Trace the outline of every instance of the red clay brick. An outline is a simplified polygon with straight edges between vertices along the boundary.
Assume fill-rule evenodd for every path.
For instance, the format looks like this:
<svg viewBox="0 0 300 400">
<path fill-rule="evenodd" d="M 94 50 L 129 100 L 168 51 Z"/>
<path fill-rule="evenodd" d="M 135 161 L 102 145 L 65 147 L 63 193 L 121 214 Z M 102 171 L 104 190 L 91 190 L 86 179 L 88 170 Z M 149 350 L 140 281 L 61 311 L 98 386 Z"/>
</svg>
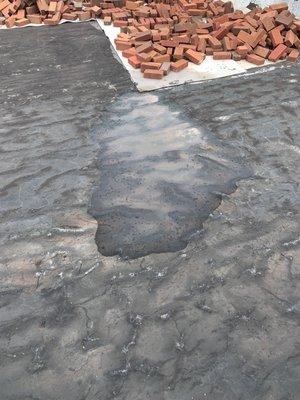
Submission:
<svg viewBox="0 0 300 400">
<path fill-rule="evenodd" d="M 188 66 L 188 61 L 184 59 L 182 59 L 175 62 L 172 62 L 170 66 L 171 70 L 175 72 L 178 72 L 184 69 Z"/>
<path fill-rule="evenodd" d="M 160 68 L 163 72 L 165 76 L 166 75 L 169 73 L 170 69 L 170 64 L 172 63 L 168 62 L 163 62 Z"/>
<path fill-rule="evenodd" d="M 265 63 L 265 59 L 264 58 L 259 56 L 255 54 L 247 54 L 246 59 L 247 61 L 251 63 L 260 66 L 258 65 L 263 65 Z"/>
<path fill-rule="evenodd" d="M 162 79 L 164 75 L 163 71 L 161 70 L 150 69 L 146 69 L 143 74 L 144 78 L 157 79 Z"/>
<path fill-rule="evenodd" d="M 269 36 L 271 40 L 274 47 L 278 46 L 279 44 L 283 43 L 283 38 L 280 31 L 280 27 L 276 27 L 269 32 Z"/>
<path fill-rule="evenodd" d="M 185 52 L 185 57 L 190 61 L 196 64 L 200 64 L 204 61 L 205 57 L 205 54 L 203 53 L 198 52 L 191 49 L 190 49 Z"/>
<path fill-rule="evenodd" d="M 266 17 L 261 19 L 263 25 L 266 31 L 269 31 L 275 28 L 275 26 L 274 19 L 270 17 Z"/>
<path fill-rule="evenodd" d="M 238 46 L 236 50 L 237 53 L 241 55 L 245 55 L 247 54 L 249 50 L 247 46 L 243 45 L 239 46 Z"/>
<path fill-rule="evenodd" d="M 137 69 L 140 68 L 141 64 L 141 61 L 136 58 L 138 57 L 134 56 L 131 56 L 133 57 L 128 58 L 128 61 L 130 65 Z"/>
<path fill-rule="evenodd" d="M 0 0 L 0 26 L 5 23 L 8 28 L 17 25 L 22 26 L 28 23 L 44 23 L 48 25 L 57 25 L 61 19 L 82 21 L 97 17 L 101 17 L 106 25 L 113 24 L 121 29 L 115 42 L 117 49 L 122 51 L 122 56 L 127 57 L 135 68 L 140 68 L 140 62 L 165 63 L 159 70 L 166 75 L 170 67 L 170 59 L 176 60 L 185 57 L 196 63 L 202 62 L 206 54 L 211 55 L 216 59 L 226 59 L 230 57 L 235 60 L 246 58 L 255 63 L 262 63 L 262 59 L 268 58 L 272 60 L 283 59 L 287 57 L 291 60 L 297 59 L 300 46 L 300 21 L 289 11 L 286 3 L 275 4 L 264 8 L 256 8 L 246 13 L 238 10 L 234 11 L 232 3 L 219 0 L 156 0 L 145 3 L 141 0 L 85 0 L 85 2 L 68 0 Z M 181 64 L 172 63 L 173 71 L 188 64 L 186 60 L 180 60 Z M 205 17 L 205 21 L 192 16 Z"/>
<path fill-rule="evenodd" d="M 171 57 L 170 56 L 169 54 L 166 54 L 162 55 L 158 55 L 153 58 L 153 61 L 156 62 L 162 62 L 160 63 L 166 62 L 170 62 Z"/>
<path fill-rule="evenodd" d="M 227 60 L 232 58 L 231 52 L 225 51 L 221 51 L 223 52 L 214 52 L 213 55 L 213 59 L 216 60 Z"/>
<path fill-rule="evenodd" d="M 137 59 L 143 63 L 146 62 L 150 62 L 152 58 L 150 54 L 148 53 L 137 53 L 136 55 Z"/>
<path fill-rule="evenodd" d="M 287 48 L 288 47 L 281 43 L 271 52 L 268 58 L 269 60 L 274 62 L 278 60 L 285 52 Z"/>
<path fill-rule="evenodd" d="M 129 58 L 135 55 L 136 55 L 136 49 L 134 47 L 130 47 L 132 48 L 127 49 L 122 52 L 122 56 L 125 58 Z"/>
<path fill-rule="evenodd" d="M 147 69 L 156 69 L 156 70 L 160 69 L 162 64 L 161 63 L 149 62 L 142 62 L 141 65 L 141 72 L 143 72 Z"/>
<path fill-rule="evenodd" d="M 270 50 L 268 48 L 260 46 L 258 46 L 254 49 L 254 53 L 259 56 L 263 58 L 268 58 L 269 54 L 270 54 Z"/>
<path fill-rule="evenodd" d="M 295 49 L 293 49 L 289 54 L 287 57 L 287 60 L 290 61 L 294 62 L 298 60 L 299 58 L 299 50 Z"/>
</svg>

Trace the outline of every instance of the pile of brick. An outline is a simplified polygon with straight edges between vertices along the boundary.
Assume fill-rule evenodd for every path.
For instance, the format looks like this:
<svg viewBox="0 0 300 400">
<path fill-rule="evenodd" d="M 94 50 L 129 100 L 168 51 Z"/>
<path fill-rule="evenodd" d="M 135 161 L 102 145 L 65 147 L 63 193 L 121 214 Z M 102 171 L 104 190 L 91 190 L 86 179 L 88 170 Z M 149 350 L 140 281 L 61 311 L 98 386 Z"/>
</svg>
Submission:
<svg viewBox="0 0 300 400">
<path fill-rule="evenodd" d="M 238 61 L 244 59 L 256 65 L 263 65 L 266 59 L 274 62 L 285 59 L 295 61 L 299 58 L 300 40 L 300 21 L 288 9 L 288 3 L 273 4 L 263 9 L 257 6 L 245 13 L 239 10 L 235 10 L 231 1 L 213 0 L 99 0 L 80 1 L 66 0 L 0 0 L 0 25 L 4 23 L 7 27 L 24 26 L 30 23 L 43 23 L 49 25 L 57 25 L 61 19 L 82 21 L 95 18 L 102 18 L 105 24 L 120 28 L 120 32 L 115 41 L 116 47 L 134 68 L 140 68 L 145 78 L 160 79 L 171 70 L 177 72 L 187 67 L 189 62 L 199 64 L 203 62 L 206 56 L 212 56 L 214 60 L 227 60 L 232 59 Z"/>
</svg>

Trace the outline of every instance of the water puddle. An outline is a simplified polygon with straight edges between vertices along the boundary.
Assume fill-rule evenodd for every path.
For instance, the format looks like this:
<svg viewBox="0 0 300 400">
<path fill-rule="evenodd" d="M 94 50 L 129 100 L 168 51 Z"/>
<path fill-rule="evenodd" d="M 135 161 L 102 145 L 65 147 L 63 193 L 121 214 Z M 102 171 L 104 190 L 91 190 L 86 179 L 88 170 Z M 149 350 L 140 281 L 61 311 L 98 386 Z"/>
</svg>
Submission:
<svg viewBox="0 0 300 400">
<path fill-rule="evenodd" d="M 136 258 L 152 253 L 170 252 L 182 249 L 187 245 L 190 236 L 201 229 L 203 222 L 220 203 L 223 194 L 229 194 L 234 191 L 236 181 L 249 175 L 250 171 L 234 148 L 217 140 L 212 133 L 203 127 L 195 126 L 181 115 L 170 110 L 168 106 L 159 101 L 159 96 L 150 94 L 142 95 L 138 94 L 124 97 L 115 102 L 109 111 L 110 120 L 105 123 L 106 129 L 101 134 L 101 149 L 99 159 L 100 180 L 98 186 L 93 190 L 90 212 L 98 222 L 96 241 L 99 251 L 106 256 L 118 255 L 125 258 Z"/>
</svg>

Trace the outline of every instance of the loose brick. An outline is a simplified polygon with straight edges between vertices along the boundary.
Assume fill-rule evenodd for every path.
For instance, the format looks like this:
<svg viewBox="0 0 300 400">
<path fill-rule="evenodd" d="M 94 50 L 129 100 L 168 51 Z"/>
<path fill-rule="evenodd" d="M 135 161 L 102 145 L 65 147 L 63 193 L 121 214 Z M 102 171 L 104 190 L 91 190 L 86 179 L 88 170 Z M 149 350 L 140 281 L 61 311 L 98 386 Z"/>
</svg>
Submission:
<svg viewBox="0 0 300 400">
<path fill-rule="evenodd" d="M 190 61 L 196 64 L 200 64 L 204 61 L 205 57 L 205 54 L 203 53 L 198 52 L 191 49 L 190 49 L 185 52 L 185 57 Z"/>
<path fill-rule="evenodd" d="M 130 47 L 130 48 L 123 51 L 122 52 L 122 56 L 125 58 L 129 58 L 135 55 L 136 55 L 136 49 L 134 47 Z"/>
<path fill-rule="evenodd" d="M 29 23 L 44 23 L 48 25 L 57 25 L 61 19 L 83 21 L 100 16 L 106 26 L 112 23 L 121 30 L 115 42 L 117 48 L 134 68 L 139 68 L 141 64 L 150 63 L 151 67 L 142 66 L 143 71 L 153 68 L 156 62 L 159 66 L 164 63 L 159 69 L 160 73 L 167 74 L 171 66 L 174 71 L 187 66 L 188 62 L 182 56 L 193 62 L 199 63 L 203 61 L 205 55 L 213 55 L 213 59 L 230 59 L 239 60 L 247 57 L 248 61 L 262 66 L 262 60 L 267 58 L 271 60 L 286 59 L 295 60 L 299 57 L 300 41 L 300 22 L 288 9 L 287 3 L 272 4 L 262 9 L 257 7 L 246 13 L 238 10 L 234 11 L 232 3 L 219 0 L 156 0 L 145 3 L 141 0 L 73 0 L 0 0 L 0 26 L 5 23 L 7 27 L 18 26 L 23 26 Z M 204 21 L 193 16 L 204 17 Z M 174 62 L 170 65 L 171 58 Z"/>
<path fill-rule="evenodd" d="M 170 64 L 172 63 L 168 62 L 163 62 L 160 68 L 163 71 L 164 75 L 168 75 L 168 74 L 170 70 Z"/>
<path fill-rule="evenodd" d="M 184 69 L 188 66 L 188 61 L 184 59 L 182 59 L 175 62 L 172 62 L 170 66 L 172 72 L 178 72 Z"/>
<path fill-rule="evenodd" d="M 42 22 L 42 18 L 40 14 L 36 14 L 30 15 L 27 14 L 27 17 L 30 23 L 37 24 L 41 24 Z"/>
<path fill-rule="evenodd" d="M 239 46 L 238 46 L 236 50 L 236 51 L 239 55 L 243 55 L 242 56 L 247 54 L 249 50 L 247 46 L 243 45 Z"/>
<path fill-rule="evenodd" d="M 232 58 L 231 53 L 231 52 L 226 51 L 223 51 L 219 52 L 214 52 L 213 55 L 213 59 L 216 60 L 228 60 Z"/>
<path fill-rule="evenodd" d="M 164 75 L 163 71 L 159 70 L 151 69 L 146 69 L 143 74 L 144 78 L 155 79 L 162 79 Z"/>
<path fill-rule="evenodd" d="M 153 45 L 153 49 L 157 52 L 161 54 L 166 54 L 167 50 L 166 47 L 163 46 L 158 43 L 156 43 Z"/>
<path fill-rule="evenodd" d="M 148 53 L 137 53 L 136 55 L 137 59 L 143 63 L 146 62 L 150 62 L 152 58 L 150 54 Z"/>
<path fill-rule="evenodd" d="M 274 47 L 278 46 L 279 44 L 283 43 L 283 38 L 280 31 L 280 27 L 277 27 L 275 28 L 269 32 L 269 36 Z"/>
<path fill-rule="evenodd" d="M 298 60 L 299 58 L 299 50 L 295 49 L 293 49 L 289 54 L 287 57 L 287 60 L 290 61 L 294 62 Z"/>
<path fill-rule="evenodd" d="M 87 10 L 88 11 L 83 11 L 79 13 L 77 13 L 78 17 L 80 21 L 86 21 L 90 19 L 91 17 L 91 12 Z"/>
<path fill-rule="evenodd" d="M 135 68 L 136 69 L 140 68 L 141 64 L 141 61 L 137 59 L 137 57 L 135 56 L 133 56 L 129 58 L 128 59 L 129 64 Z"/>
<path fill-rule="evenodd" d="M 286 52 L 287 46 L 281 43 L 271 52 L 268 58 L 269 60 L 274 62 L 280 59 L 281 56 Z"/>
<path fill-rule="evenodd" d="M 270 53 L 270 50 L 268 48 L 260 46 L 258 46 L 254 49 L 254 53 L 259 56 L 266 59 L 266 57 L 267 59 Z"/>
<path fill-rule="evenodd" d="M 265 63 L 265 59 L 264 58 L 259 56 L 255 54 L 247 54 L 246 59 L 247 61 L 251 63 L 260 66 L 258 65 L 263 65 Z"/>
<path fill-rule="evenodd" d="M 161 63 L 149 62 L 142 62 L 141 65 L 141 72 L 143 72 L 147 69 L 156 69 L 156 70 L 160 69 L 162 64 Z"/>
<path fill-rule="evenodd" d="M 30 22 L 27 18 L 23 18 L 23 19 L 16 20 L 15 23 L 16 26 L 21 27 L 28 25 Z"/>
<path fill-rule="evenodd" d="M 222 49 L 222 44 L 217 38 L 210 36 L 208 38 L 208 43 L 210 47 L 215 50 L 216 49 Z"/>
<path fill-rule="evenodd" d="M 163 55 L 158 55 L 153 58 L 153 61 L 156 62 L 162 62 L 160 63 L 166 62 L 170 62 L 171 58 L 169 54 L 165 54 Z"/>
<path fill-rule="evenodd" d="M 288 4 L 285 2 L 283 2 L 281 3 L 272 4 L 268 7 L 271 7 L 269 8 L 273 10 L 280 11 L 287 10 L 288 8 Z"/>
<path fill-rule="evenodd" d="M 7 18 L 5 22 L 6 27 L 9 28 L 11 28 L 16 25 L 15 24 L 16 21 L 14 16 L 11 16 Z"/>
<path fill-rule="evenodd" d="M 262 18 L 262 20 L 261 20 L 264 27 L 266 31 L 269 31 L 275 28 L 275 26 L 274 19 L 270 17 L 264 17 L 266 18 Z"/>
<path fill-rule="evenodd" d="M 63 13 L 62 15 L 62 19 L 73 21 L 77 19 L 77 15 L 74 13 Z"/>
</svg>

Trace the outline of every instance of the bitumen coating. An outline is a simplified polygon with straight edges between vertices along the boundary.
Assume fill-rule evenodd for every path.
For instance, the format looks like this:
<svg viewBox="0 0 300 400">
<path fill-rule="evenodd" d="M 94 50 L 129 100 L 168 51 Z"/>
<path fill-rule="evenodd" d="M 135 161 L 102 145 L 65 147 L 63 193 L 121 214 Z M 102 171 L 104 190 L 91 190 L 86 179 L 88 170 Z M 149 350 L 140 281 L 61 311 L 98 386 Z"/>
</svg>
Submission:
<svg viewBox="0 0 300 400">
<path fill-rule="evenodd" d="M 0 175 L 0 400 L 298 400 L 300 391 L 299 314 L 299 146 L 300 64 L 281 63 L 242 75 L 139 94 L 125 70 L 114 55 L 107 38 L 89 22 L 48 27 L 1 31 L 0 86 Z"/>
</svg>

